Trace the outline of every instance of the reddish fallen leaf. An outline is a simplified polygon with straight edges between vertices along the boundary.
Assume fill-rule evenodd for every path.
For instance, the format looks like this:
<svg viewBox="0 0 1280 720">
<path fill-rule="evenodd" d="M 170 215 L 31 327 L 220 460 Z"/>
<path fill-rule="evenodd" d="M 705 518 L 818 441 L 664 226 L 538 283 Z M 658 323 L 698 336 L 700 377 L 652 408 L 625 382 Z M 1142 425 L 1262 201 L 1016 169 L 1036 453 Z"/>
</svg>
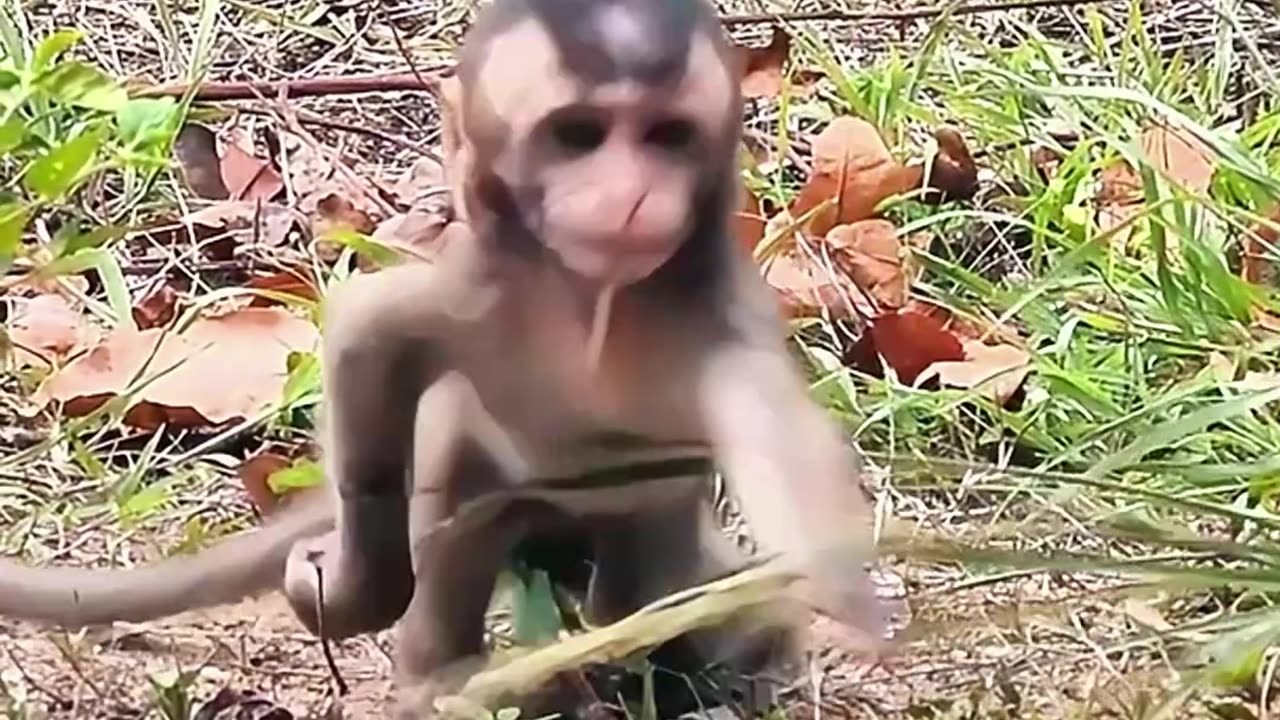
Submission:
<svg viewBox="0 0 1280 720">
<path fill-rule="evenodd" d="M 878 355 L 903 384 L 911 385 L 931 365 L 938 362 L 965 359 L 963 346 L 953 333 L 947 330 L 936 317 L 908 311 L 895 311 L 872 318 L 867 331 L 851 349 L 846 360 L 850 365 L 876 377 L 881 375 L 879 363 L 874 360 Z"/>
<path fill-rule="evenodd" d="M 986 395 L 999 405 L 1004 406 L 1020 390 L 1031 370 L 1031 357 L 1025 350 L 1011 345 L 987 345 L 978 341 L 970 340 L 963 343 L 965 357 L 961 360 L 936 361 L 919 376 L 923 381 L 935 376 L 943 386 L 974 390 Z"/>
<path fill-rule="evenodd" d="M 295 296 L 310 301 L 319 301 L 319 291 L 311 271 L 300 268 L 292 268 L 277 272 L 253 276 L 245 283 L 244 287 Z M 248 305 L 252 307 L 264 307 L 282 305 L 281 301 L 256 294 Z"/>
<path fill-rule="evenodd" d="M 934 317 L 947 330 L 963 341 L 972 340 L 983 340 L 987 338 L 994 338 L 1007 343 L 1018 343 L 1018 336 L 1007 328 L 964 317 L 959 317 L 946 308 L 920 298 L 911 298 L 904 307 L 904 310 Z"/>
<path fill-rule="evenodd" d="M 179 298 L 177 291 L 170 285 L 166 283 L 161 285 L 132 307 L 132 316 L 139 330 L 166 326 L 174 319 Z"/>
<path fill-rule="evenodd" d="M 1141 145 L 1144 155 L 1154 168 L 1166 175 L 1170 180 L 1193 192 L 1202 193 L 1208 191 L 1215 169 L 1215 156 L 1213 151 L 1188 131 L 1165 124 L 1149 126 L 1141 135 Z"/>
<path fill-rule="evenodd" d="M 275 453 L 265 452 L 245 460 L 236 470 L 238 477 L 253 503 L 264 516 L 273 513 L 280 504 L 280 499 L 272 490 L 268 482 L 271 475 L 277 471 L 289 467 L 292 461 L 288 458 Z"/>
<path fill-rule="evenodd" d="M 224 144 L 220 164 L 221 177 L 229 193 L 229 199 L 249 201 L 259 200 L 268 201 L 275 197 L 284 187 L 283 179 L 270 162 L 259 158 L 254 154 L 236 143 L 228 141 Z"/>
<path fill-rule="evenodd" d="M 740 85 L 743 96 L 747 98 L 775 96 L 781 91 L 784 77 L 783 69 L 790 55 L 791 36 L 782 28 L 774 25 L 769 44 L 763 47 L 735 46 L 740 70 Z"/>
<path fill-rule="evenodd" d="M 932 202 L 941 202 L 971 199 L 977 191 L 977 166 L 959 130 L 948 126 L 941 126 L 932 133 L 938 145 L 938 151 L 933 160 L 928 178 L 928 187 L 923 199 Z"/>
<path fill-rule="evenodd" d="M 74 352 L 93 340 L 96 331 L 86 322 L 84 315 L 73 307 L 64 296 L 57 294 L 45 294 L 36 296 L 16 304 L 15 315 L 6 323 L 10 340 L 15 346 L 15 361 L 19 367 L 50 367 L 50 362 L 57 364 Z"/>
<path fill-rule="evenodd" d="M 199 318 L 180 335 L 155 328 L 141 331 L 118 329 L 97 345 L 47 378 L 34 396 L 39 405 L 52 401 L 64 402 L 64 412 L 70 416 L 83 416 L 131 388 L 129 383 L 145 368 L 144 379 L 155 379 L 140 390 L 123 420 L 133 426 L 152 430 L 163 424 L 191 428 L 259 415 L 279 401 L 287 377 L 286 360 L 291 351 L 312 351 L 319 336 L 313 325 L 278 308 L 246 308 L 215 317 Z"/>
</svg>

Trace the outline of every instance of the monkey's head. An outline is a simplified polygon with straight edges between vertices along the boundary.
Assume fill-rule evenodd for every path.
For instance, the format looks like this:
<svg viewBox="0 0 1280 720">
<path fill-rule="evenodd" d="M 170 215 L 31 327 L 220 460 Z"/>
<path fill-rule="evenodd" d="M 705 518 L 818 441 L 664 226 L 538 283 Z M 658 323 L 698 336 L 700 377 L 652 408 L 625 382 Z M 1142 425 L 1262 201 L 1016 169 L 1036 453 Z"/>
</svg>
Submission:
<svg viewBox="0 0 1280 720">
<path fill-rule="evenodd" d="M 741 96 L 728 59 L 728 46 L 716 16 L 703 0 L 493 0 L 481 13 L 461 53 L 456 82 L 447 89 L 452 110 L 445 138 L 454 155 L 460 204 L 477 235 L 497 243 L 501 250 L 537 257 L 550 251 L 566 269 L 597 286 L 621 286 L 643 281 L 679 254 L 698 266 L 697 256 L 715 251 L 688 246 L 718 241 L 737 190 L 736 152 L 741 122 Z"/>
</svg>

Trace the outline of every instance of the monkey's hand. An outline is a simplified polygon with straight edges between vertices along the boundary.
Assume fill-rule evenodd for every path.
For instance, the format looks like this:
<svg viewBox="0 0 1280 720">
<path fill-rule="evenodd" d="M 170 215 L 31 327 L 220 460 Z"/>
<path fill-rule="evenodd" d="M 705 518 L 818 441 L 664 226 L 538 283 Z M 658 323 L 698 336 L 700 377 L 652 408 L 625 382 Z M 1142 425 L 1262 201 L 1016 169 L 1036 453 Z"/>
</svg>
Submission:
<svg viewBox="0 0 1280 720">
<path fill-rule="evenodd" d="M 353 561 L 353 553 L 342 552 L 338 530 L 323 535 L 299 540 L 294 544 L 286 561 L 284 584 L 284 593 L 291 607 L 304 626 L 315 635 L 333 639 L 340 639 L 367 632 L 375 632 L 389 627 L 397 621 L 413 592 L 412 567 L 371 569 L 370 564 Z M 368 602 L 371 593 L 402 596 L 403 602 Z M 384 613 L 374 608 L 387 608 Z"/>
</svg>

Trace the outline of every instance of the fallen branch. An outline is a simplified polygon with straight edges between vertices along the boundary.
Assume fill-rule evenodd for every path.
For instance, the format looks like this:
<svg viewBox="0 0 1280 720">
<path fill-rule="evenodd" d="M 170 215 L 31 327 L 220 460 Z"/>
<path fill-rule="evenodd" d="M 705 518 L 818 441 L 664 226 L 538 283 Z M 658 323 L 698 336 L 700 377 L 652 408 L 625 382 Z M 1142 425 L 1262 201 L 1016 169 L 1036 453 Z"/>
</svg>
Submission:
<svg viewBox="0 0 1280 720">
<path fill-rule="evenodd" d="M 761 608 L 785 596 L 800 575 L 779 569 L 775 563 L 765 563 L 724 578 L 661 599 L 614 623 L 529 652 L 472 675 L 458 694 L 437 699 L 435 708 L 416 708 L 423 717 L 475 718 L 484 716 L 484 709 L 495 709 L 545 684 L 557 675 L 587 663 L 604 663 L 621 659 L 703 626 L 717 624 L 743 611 Z"/>
<path fill-rule="evenodd" d="M 195 93 L 195 99 L 205 101 L 263 99 L 285 97 L 307 97 L 394 91 L 434 91 L 441 79 L 452 72 L 451 67 L 433 69 L 420 75 L 409 72 L 401 72 L 274 81 L 203 82 Z M 184 82 L 142 87 L 130 92 L 135 97 L 180 97 L 189 91 L 190 84 Z"/>
</svg>

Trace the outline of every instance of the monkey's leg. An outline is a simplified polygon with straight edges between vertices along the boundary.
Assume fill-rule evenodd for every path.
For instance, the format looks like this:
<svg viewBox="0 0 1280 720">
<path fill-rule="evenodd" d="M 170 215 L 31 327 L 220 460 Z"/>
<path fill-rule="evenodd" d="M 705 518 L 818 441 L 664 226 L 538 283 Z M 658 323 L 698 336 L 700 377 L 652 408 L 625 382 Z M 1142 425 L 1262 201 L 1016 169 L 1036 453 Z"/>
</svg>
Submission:
<svg viewBox="0 0 1280 720">
<path fill-rule="evenodd" d="M 612 622 L 663 596 L 728 575 L 746 564 L 747 556 L 719 529 L 709 500 L 702 487 L 695 487 L 676 504 L 657 510 L 613 518 L 599 525 L 596 534 L 597 565 L 587 600 L 587 612 L 592 623 Z M 660 704 L 665 697 L 667 707 L 659 707 L 663 715 L 694 710 L 700 702 L 714 702 L 714 697 L 696 697 L 689 691 L 706 692 L 712 687 L 681 676 L 697 676 L 716 664 L 730 680 L 757 673 L 776 660 L 788 660 L 796 639 L 787 626 L 756 628 L 746 619 L 699 629 L 665 643 L 649 656 L 659 669 L 655 676 Z"/>
<path fill-rule="evenodd" d="M 401 622 L 397 640 L 398 717 L 404 720 L 432 716 L 424 713 L 436 697 L 456 691 L 484 661 L 484 623 L 499 571 L 509 562 L 513 548 L 529 535 L 570 522 L 567 517 L 552 505 L 541 501 L 512 502 L 484 523 L 463 525 L 461 529 L 419 535 L 414 546 L 416 585 L 412 601 Z M 470 442 L 464 444 L 449 468 L 453 489 L 485 487 L 501 482 L 501 471 L 484 451 Z M 415 495 L 411 518 L 416 531 L 432 528 L 442 513 L 455 514 L 463 491 L 442 498 L 419 491 Z"/>
</svg>

